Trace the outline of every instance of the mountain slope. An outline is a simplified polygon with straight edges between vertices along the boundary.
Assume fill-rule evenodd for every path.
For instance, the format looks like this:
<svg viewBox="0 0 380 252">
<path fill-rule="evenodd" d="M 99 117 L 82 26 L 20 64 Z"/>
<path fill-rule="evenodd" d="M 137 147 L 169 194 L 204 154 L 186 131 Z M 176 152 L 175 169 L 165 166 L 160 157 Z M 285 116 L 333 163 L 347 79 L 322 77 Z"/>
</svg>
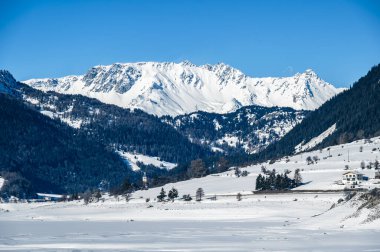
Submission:
<svg viewBox="0 0 380 252">
<path fill-rule="evenodd" d="M 24 100 L 44 114 L 48 115 L 52 118 L 58 119 L 77 129 L 77 133 L 107 146 L 109 149 L 130 152 L 134 152 L 154 157 L 159 157 L 163 160 L 175 163 L 181 163 L 188 162 L 194 159 L 203 157 L 212 154 L 208 149 L 192 143 L 169 125 L 164 123 L 158 118 L 154 116 L 137 109 L 133 110 L 120 108 L 114 105 L 105 104 L 97 100 L 79 95 L 67 95 L 54 92 L 43 92 L 22 84 L 20 90 Z"/>
<path fill-rule="evenodd" d="M 271 157 L 275 158 L 285 155 L 289 155 L 301 149 L 306 150 L 302 146 L 314 139 L 319 139 L 311 148 L 318 148 L 345 143 L 360 139 L 373 137 L 380 135 L 380 64 L 370 70 L 367 75 L 361 78 L 348 90 L 338 95 L 325 103 L 318 109 L 310 113 L 301 123 L 296 126 L 278 142 L 271 145 L 258 156 L 262 157 Z"/>
<path fill-rule="evenodd" d="M 92 141 L 83 136 L 79 136 L 69 127 L 45 116 L 27 106 L 20 100 L 4 94 L 0 94 L 0 126 L 1 130 L 0 139 L 0 170 L 6 181 L 2 192 L 19 196 L 26 195 L 36 192 L 78 192 L 95 187 L 104 179 L 112 186 L 118 185 L 126 177 L 133 179 L 133 175 L 129 167 L 125 165 L 119 157 L 114 153 L 106 150 L 105 146 L 97 142 Z M 23 179 L 10 180 L 16 174 Z M 13 181 L 13 184 L 7 184 L 7 181 Z"/>
<path fill-rule="evenodd" d="M 103 102 L 120 106 L 126 108 L 138 108 L 155 115 L 169 115 L 174 116 L 199 111 L 222 113 L 232 112 L 241 107 L 250 105 L 290 107 L 296 109 L 312 110 L 317 108 L 327 100 L 341 91 L 321 79 L 311 70 L 290 77 L 280 78 L 251 78 L 240 71 L 224 64 L 208 65 L 197 66 L 188 62 L 171 63 L 141 62 L 139 63 L 118 63 L 107 66 L 97 66 L 90 69 L 86 74 L 77 76 L 69 76 L 56 79 L 34 79 L 25 81 L 29 86 L 45 91 L 54 91 L 67 94 L 80 94 L 98 99 Z"/>
<path fill-rule="evenodd" d="M 271 143 L 281 138 L 307 115 L 309 111 L 297 111 L 290 108 L 285 108 L 271 107 L 271 108 L 256 106 L 248 106 L 238 109 L 237 111 L 225 114 L 220 114 L 204 112 L 196 112 L 185 115 L 180 115 L 174 118 L 168 116 L 162 117 L 163 121 L 171 125 L 193 142 L 203 145 L 210 146 L 215 151 L 220 151 L 228 154 L 242 152 L 251 153 L 255 153 L 266 147 Z"/>
<path fill-rule="evenodd" d="M 18 88 L 18 84 L 16 80 L 14 78 L 8 71 L 4 70 L 0 70 L 0 93 L 3 93 L 12 95 L 16 95 L 17 92 L 14 90 Z"/>
</svg>

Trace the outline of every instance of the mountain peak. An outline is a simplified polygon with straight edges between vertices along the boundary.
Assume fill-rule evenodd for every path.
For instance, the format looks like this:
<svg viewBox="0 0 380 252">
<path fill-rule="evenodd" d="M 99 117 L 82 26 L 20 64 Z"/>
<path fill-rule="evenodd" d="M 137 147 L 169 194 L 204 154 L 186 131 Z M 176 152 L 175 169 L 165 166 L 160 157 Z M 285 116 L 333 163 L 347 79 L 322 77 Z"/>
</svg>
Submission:
<svg viewBox="0 0 380 252">
<path fill-rule="evenodd" d="M 185 60 L 183 61 L 178 64 L 185 66 L 196 66 L 196 65 L 192 63 L 192 62 L 188 60 Z"/>
<path fill-rule="evenodd" d="M 313 69 L 309 68 L 307 69 L 302 73 L 298 74 L 301 75 L 306 76 L 310 78 L 310 77 L 319 78 L 319 77 L 315 71 Z"/>
<path fill-rule="evenodd" d="M 26 81 L 27 85 L 46 91 L 53 91 L 71 94 L 80 94 L 99 99 L 104 102 L 127 108 L 138 108 L 155 115 L 170 115 L 174 116 L 199 111 L 222 113 L 231 112 L 243 106 L 256 105 L 270 107 L 274 106 L 289 107 L 296 109 L 312 110 L 317 108 L 327 100 L 341 91 L 321 79 L 310 69 L 291 77 L 275 78 L 255 78 L 247 76 L 239 70 L 221 62 L 213 65 L 209 64 L 198 66 L 188 61 L 178 63 L 164 62 L 117 63 L 109 66 L 93 67 L 83 75 L 51 79 L 37 79 Z"/>
</svg>

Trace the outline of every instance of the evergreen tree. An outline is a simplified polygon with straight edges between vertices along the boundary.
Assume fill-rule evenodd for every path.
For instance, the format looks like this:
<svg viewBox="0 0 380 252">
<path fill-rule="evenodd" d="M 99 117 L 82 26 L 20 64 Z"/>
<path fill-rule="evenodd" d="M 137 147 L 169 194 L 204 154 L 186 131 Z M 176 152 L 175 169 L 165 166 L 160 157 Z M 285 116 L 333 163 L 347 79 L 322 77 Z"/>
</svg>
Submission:
<svg viewBox="0 0 380 252">
<path fill-rule="evenodd" d="M 256 190 L 262 190 L 263 188 L 263 178 L 261 174 L 259 174 L 256 179 Z"/>
<path fill-rule="evenodd" d="M 191 198 L 190 194 L 186 194 L 184 195 L 183 195 L 182 199 L 185 201 L 191 201 L 192 200 L 192 196 Z"/>
<path fill-rule="evenodd" d="M 308 156 L 306 159 L 306 161 L 308 165 L 313 164 L 313 158 L 312 160 L 311 156 Z"/>
<path fill-rule="evenodd" d="M 174 186 L 169 192 L 168 194 L 169 200 L 170 198 L 173 202 L 174 200 L 174 199 L 178 197 L 178 192 L 176 188 L 175 190 Z"/>
<path fill-rule="evenodd" d="M 157 196 L 158 201 L 161 202 L 165 199 L 166 195 L 166 193 L 164 189 L 165 188 L 161 188 L 160 194 Z"/>
</svg>

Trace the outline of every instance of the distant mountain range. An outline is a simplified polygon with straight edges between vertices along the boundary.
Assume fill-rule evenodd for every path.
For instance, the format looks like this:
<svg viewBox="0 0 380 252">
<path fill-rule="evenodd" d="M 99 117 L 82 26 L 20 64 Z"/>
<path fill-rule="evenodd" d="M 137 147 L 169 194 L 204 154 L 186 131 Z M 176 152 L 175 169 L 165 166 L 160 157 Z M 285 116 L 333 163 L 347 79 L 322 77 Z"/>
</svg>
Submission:
<svg viewBox="0 0 380 252">
<path fill-rule="evenodd" d="M 105 103 L 117 105 L 124 108 L 138 108 L 148 113 L 160 116 L 165 115 L 175 116 L 200 111 L 220 114 L 233 112 L 244 106 L 255 105 L 269 107 L 277 106 L 282 107 L 288 107 L 298 110 L 313 110 L 343 90 L 335 87 L 319 78 L 317 74 L 310 69 L 290 77 L 279 77 L 255 78 L 247 76 L 240 71 L 225 64 L 207 65 L 198 66 L 186 61 L 179 63 L 141 62 L 137 63 L 118 63 L 106 66 L 95 66 L 82 75 L 48 79 L 31 79 L 23 82 L 33 87 L 45 91 L 54 91 L 65 94 L 79 94 L 97 99 Z"/>
<path fill-rule="evenodd" d="M 96 67 L 96 74 L 65 78 L 58 80 L 28 81 L 28 85 L 16 81 L 8 71 L 0 71 L 0 125 L 4 130 L 0 137 L 0 171 L 6 179 L 6 193 L 30 193 L 41 191 L 75 192 L 97 187 L 103 180 L 115 187 L 127 178 L 136 183 L 141 183 L 141 172 L 133 172 L 120 153 L 134 153 L 158 158 L 179 165 L 170 171 L 142 163 L 141 170 L 147 172 L 153 184 L 157 185 L 181 179 L 187 179 L 191 161 L 199 158 L 205 161 L 206 173 L 215 172 L 219 164 L 240 165 L 268 159 L 273 159 L 298 152 L 380 135 L 380 65 L 373 68 L 351 88 L 342 92 L 319 79 L 314 72 L 310 71 L 287 78 L 264 78 L 272 80 L 272 85 L 263 80 L 260 84 L 252 84 L 253 77 L 236 78 L 238 71 L 222 64 L 197 67 L 187 62 L 179 63 L 161 63 L 116 64 L 106 67 Z M 267 103 L 269 107 L 254 105 L 245 106 L 241 103 L 228 113 L 219 113 L 200 111 L 181 114 L 192 108 L 183 105 L 199 103 L 200 107 L 211 109 L 223 109 L 213 101 L 220 98 L 220 102 L 228 96 L 221 93 L 240 95 L 244 89 L 255 90 L 257 95 L 265 84 L 272 89 L 264 96 L 255 96 L 255 101 L 285 103 L 289 93 L 297 93 L 295 87 L 301 87 L 302 99 L 294 98 L 294 106 L 303 105 L 315 111 L 299 110 L 289 107 L 279 107 Z M 182 100 L 182 110 L 164 103 L 156 104 L 153 111 L 148 102 L 127 108 L 101 102 L 108 97 L 115 102 L 125 102 L 130 91 L 143 84 L 142 76 L 148 76 L 147 68 L 161 69 L 159 73 L 151 74 L 150 78 L 161 80 L 161 90 L 153 88 L 151 94 L 142 92 L 152 98 L 164 93 L 173 98 L 179 99 L 189 91 L 189 100 Z M 102 69 L 107 69 L 108 74 L 113 68 L 124 69 L 134 66 L 144 73 L 128 88 L 123 87 L 125 78 L 131 74 L 122 75 L 117 71 L 108 76 Z M 171 82 L 177 74 L 169 71 L 165 80 L 162 68 L 183 71 L 192 71 L 203 78 L 186 84 L 181 80 L 176 84 Z M 215 84 L 210 81 L 217 72 L 226 77 Z M 217 95 L 210 91 L 216 85 L 221 87 Z M 208 104 L 200 102 L 208 96 L 213 97 Z M 218 68 L 229 69 L 228 74 L 221 74 Z M 78 85 L 82 81 L 91 79 L 90 84 Z M 197 96 L 194 90 L 204 92 L 204 96 Z M 69 78 L 77 80 L 71 83 L 62 81 Z M 203 71 L 213 72 L 207 78 Z M 322 97 L 327 101 L 321 107 Z M 98 95 L 99 100 L 88 97 Z M 273 89 L 278 84 L 281 88 Z M 280 95 L 276 100 L 274 94 Z M 138 109 L 140 105 L 145 111 Z M 167 114 L 161 117 L 155 115 Z"/>
</svg>

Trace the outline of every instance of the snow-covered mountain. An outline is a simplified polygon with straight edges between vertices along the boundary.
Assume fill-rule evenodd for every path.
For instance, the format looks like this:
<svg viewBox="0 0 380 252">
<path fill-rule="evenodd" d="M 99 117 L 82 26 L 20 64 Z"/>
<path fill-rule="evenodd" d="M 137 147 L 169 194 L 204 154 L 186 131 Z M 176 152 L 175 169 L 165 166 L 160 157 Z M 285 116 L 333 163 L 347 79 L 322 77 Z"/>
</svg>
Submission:
<svg viewBox="0 0 380 252">
<path fill-rule="evenodd" d="M 164 63 L 150 62 L 128 63 L 117 63 L 106 66 L 95 66 L 82 75 L 48 79 L 32 79 L 23 82 L 33 87 L 45 91 L 54 91 L 67 94 L 81 94 L 89 97 L 96 98 L 105 103 L 113 104 L 127 108 L 138 108 L 157 116 L 168 115 L 174 116 L 199 111 L 222 113 L 232 112 L 244 106 L 252 105 L 290 107 L 296 109 L 314 110 L 342 90 L 335 87 L 319 78 L 315 72 L 310 69 L 290 77 L 279 77 L 255 78 L 247 76 L 240 71 L 225 64 L 221 63 L 214 65 L 204 65 L 198 66 L 186 61 L 179 63 Z"/>
<path fill-rule="evenodd" d="M 271 143 L 280 139 L 297 124 L 301 122 L 310 111 L 299 111 L 289 108 L 271 107 L 271 108 L 252 105 L 241 108 L 234 112 L 224 114 L 220 114 L 204 112 L 196 112 L 189 114 L 176 116 L 175 118 L 168 116 L 161 117 L 162 121 L 171 125 L 184 136 L 188 137 L 191 142 L 211 147 L 213 151 L 217 151 L 227 153 L 256 153 L 268 146 Z"/>
</svg>

